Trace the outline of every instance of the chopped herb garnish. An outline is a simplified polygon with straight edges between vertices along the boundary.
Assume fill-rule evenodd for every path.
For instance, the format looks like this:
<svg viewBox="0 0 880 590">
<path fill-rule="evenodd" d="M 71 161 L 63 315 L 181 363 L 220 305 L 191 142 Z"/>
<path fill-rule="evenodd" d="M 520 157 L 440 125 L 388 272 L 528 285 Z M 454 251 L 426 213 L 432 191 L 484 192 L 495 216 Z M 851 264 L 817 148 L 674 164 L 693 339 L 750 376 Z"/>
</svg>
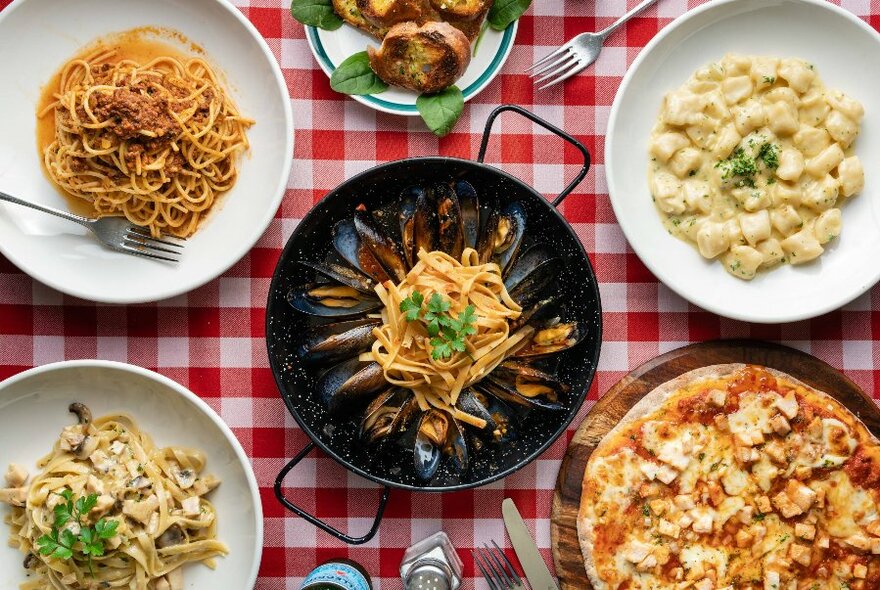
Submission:
<svg viewBox="0 0 880 590">
<path fill-rule="evenodd" d="M 95 523 L 94 528 L 84 524 L 83 519 L 97 504 L 98 495 L 93 494 L 73 500 L 73 490 L 65 489 L 58 494 L 66 501 L 55 506 L 54 511 L 54 522 L 50 533 L 42 535 L 36 542 L 40 555 L 62 560 L 87 560 L 90 575 L 94 577 L 92 557 L 104 556 L 104 541 L 115 536 L 119 522 L 102 518 Z M 80 532 L 74 533 L 75 528 L 65 527 L 70 523 L 75 523 Z"/>
<path fill-rule="evenodd" d="M 778 146 L 770 142 L 766 142 L 761 146 L 757 155 L 757 159 L 763 160 L 764 164 L 770 169 L 775 170 L 779 165 L 779 150 Z"/>
<path fill-rule="evenodd" d="M 776 80 L 776 76 L 763 76 L 763 81 L 768 84 L 774 84 Z"/>
<path fill-rule="evenodd" d="M 436 360 L 447 359 L 453 356 L 455 352 L 466 352 L 466 338 L 476 333 L 477 316 L 475 312 L 475 306 L 469 305 L 456 316 L 450 315 L 451 302 L 437 293 L 433 294 L 427 303 L 426 310 L 422 310 L 424 297 L 421 293 L 414 292 L 400 303 L 400 311 L 405 313 L 407 321 L 422 321 L 428 334 L 431 338 L 432 357 Z"/>
</svg>

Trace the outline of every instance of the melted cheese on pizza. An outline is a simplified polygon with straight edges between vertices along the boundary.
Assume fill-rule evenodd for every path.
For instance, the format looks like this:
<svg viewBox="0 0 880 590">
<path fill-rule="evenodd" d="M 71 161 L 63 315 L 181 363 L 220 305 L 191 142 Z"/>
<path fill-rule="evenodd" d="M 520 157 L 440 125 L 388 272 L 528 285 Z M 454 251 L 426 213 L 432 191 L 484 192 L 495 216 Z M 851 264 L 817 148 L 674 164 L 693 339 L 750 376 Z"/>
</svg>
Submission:
<svg viewBox="0 0 880 590">
<path fill-rule="evenodd" d="M 606 588 L 617 590 L 867 590 L 880 588 L 880 452 L 877 442 L 856 418 L 832 398 L 782 379 L 754 366 L 730 376 L 696 383 L 672 395 L 661 407 L 605 439 L 590 459 L 584 482 L 582 516 L 592 527 L 592 555 L 596 573 Z"/>
</svg>

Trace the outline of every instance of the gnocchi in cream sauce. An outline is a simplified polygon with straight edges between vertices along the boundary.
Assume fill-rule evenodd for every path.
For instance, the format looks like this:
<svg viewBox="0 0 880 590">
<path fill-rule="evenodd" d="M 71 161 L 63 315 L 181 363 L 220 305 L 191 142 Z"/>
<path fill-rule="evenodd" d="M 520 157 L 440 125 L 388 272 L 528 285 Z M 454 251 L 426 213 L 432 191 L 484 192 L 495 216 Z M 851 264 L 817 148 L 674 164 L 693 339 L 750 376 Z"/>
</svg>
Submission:
<svg viewBox="0 0 880 590">
<path fill-rule="evenodd" d="M 860 159 L 851 152 L 865 111 L 859 102 L 841 92 L 826 88 L 812 65 L 800 59 L 727 54 L 722 60 L 699 69 L 683 86 L 667 94 L 651 138 L 649 180 L 653 200 L 669 233 L 695 245 L 704 258 L 719 260 L 730 274 L 742 279 L 753 279 L 761 269 L 770 269 L 784 263 L 801 264 L 821 256 L 827 243 L 839 235 L 842 227 L 841 206 L 864 187 L 864 173 Z"/>
</svg>

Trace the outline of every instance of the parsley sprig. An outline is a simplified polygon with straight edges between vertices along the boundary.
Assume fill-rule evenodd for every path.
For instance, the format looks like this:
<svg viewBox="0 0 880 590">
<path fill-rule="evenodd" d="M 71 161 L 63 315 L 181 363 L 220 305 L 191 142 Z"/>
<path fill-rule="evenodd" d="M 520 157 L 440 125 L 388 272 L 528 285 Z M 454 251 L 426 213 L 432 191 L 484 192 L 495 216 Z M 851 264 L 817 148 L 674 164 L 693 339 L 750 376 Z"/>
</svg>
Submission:
<svg viewBox="0 0 880 590">
<path fill-rule="evenodd" d="M 92 557 L 103 557 L 105 549 L 104 541 L 116 535 L 119 521 L 100 518 L 93 527 L 84 524 L 83 519 L 97 504 L 97 494 L 91 494 L 74 500 L 72 490 L 65 489 L 57 494 L 65 500 L 54 507 L 54 521 L 51 533 L 42 535 L 36 543 L 41 555 L 62 560 L 79 559 L 87 559 L 90 575 L 94 575 L 92 568 Z M 79 533 L 75 533 L 65 526 L 74 521 L 78 525 Z"/>
<path fill-rule="evenodd" d="M 456 316 L 450 313 L 451 302 L 437 293 L 433 294 L 423 310 L 425 300 L 424 295 L 418 292 L 414 292 L 400 303 L 400 311 L 404 313 L 407 321 L 422 321 L 428 334 L 431 338 L 432 358 L 436 360 L 447 359 L 451 357 L 457 352 L 466 352 L 466 338 L 476 333 L 476 325 L 477 317 L 474 305 L 469 305 Z"/>
</svg>

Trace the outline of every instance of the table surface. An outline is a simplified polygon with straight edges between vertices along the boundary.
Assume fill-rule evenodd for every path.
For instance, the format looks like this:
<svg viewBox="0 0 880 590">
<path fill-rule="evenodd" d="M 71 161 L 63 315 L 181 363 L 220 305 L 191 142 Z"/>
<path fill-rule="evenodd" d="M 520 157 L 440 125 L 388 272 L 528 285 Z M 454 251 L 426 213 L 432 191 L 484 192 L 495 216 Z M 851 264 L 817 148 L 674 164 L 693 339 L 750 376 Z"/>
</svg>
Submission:
<svg viewBox="0 0 880 590">
<path fill-rule="evenodd" d="M 373 575 L 375 589 L 400 588 L 397 571 L 405 548 L 441 528 L 449 534 L 465 561 L 466 588 L 488 588 L 482 580 L 476 580 L 469 549 L 492 540 L 509 549 L 501 518 L 501 499 L 513 497 L 551 568 L 549 518 L 555 477 L 568 440 L 593 402 L 587 402 L 568 433 L 538 459 L 513 476 L 479 489 L 439 496 L 393 491 L 379 534 L 366 546 L 348 547 L 287 512 L 274 499 L 271 482 L 287 460 L 309 442 L 284 409 L 269 369 L 264 340 L 265 302 L 272 271 L 287 237 L 312 204 L 349 176 L 385 161 L 420 155 L 476 156 L 483 123 L 493 107 L 502 103 L 520 104 L 576 136 L 590 149 L 594 163 L 588 176 L 562 207 L 588 251 L 600 283 L 604 309 L 604 346 L 589 400 L 595 400 L 629 370 L 654 356 L 689 343 L 716 338 L 746 337 L 779 341 L 808 352 L 837 367 L 877 399 L 880 356 L 880 289 L 876 288 L 842 309 L 813 320 L 777 326 L 752 325 L 725 319 L 691 306 L 656 280 L 634 255 L 616 223 L 607 194 L 603 164 L 604 134 L 612 100 L 628 65 L 657 31 L 701 1 L 662 0 L 610 38 L 597 64 L 565 84 L 538 93 L 523 72 L 526 67 L 579 32 L 601 29 L 635 4 L 635 0 L 537 0 L 521 20 L 515 46 L 499 77 L 467 105 L 455 131 L 441 140 L 425 131 L 419 119 L 381 114 L 334 92 L 309 51 L 302 26 L 290 17 L 287 0 L 233 0 L 267 40 L 287 79 L 296 124 L 294 165 L 285 197 L 274 222 L 253 250 L 224 275 L 190 294 L 155 304 L 126 307 L 99 305 L 65 296 L 31 279 L 0 255 L 0 380 L 37 365 L 68 359 L 97 358 L 127 362 L 158 371 L 195 391 L 228 422 L 251 458 L 263 499 L 266 533 L 258 589 L 296 588 L 318 562 L 341 555 L 358 561 Z M 363 532 L 369 526 L 379 494 L 377 487 L 345 471 L 331 459 L 314 452 L 287 478 L 288 494 L 299 504 L 340 528 Z M 511 115 L 502 115 L 502 140 L 491 143 L 487 159 L 550 196 L 562 189 L 578 168 L 576 156 L 562 148 L 561 140 Z M 846 0 L 838 2 L 880 30 L 880 0 Z"/>
</svg>

